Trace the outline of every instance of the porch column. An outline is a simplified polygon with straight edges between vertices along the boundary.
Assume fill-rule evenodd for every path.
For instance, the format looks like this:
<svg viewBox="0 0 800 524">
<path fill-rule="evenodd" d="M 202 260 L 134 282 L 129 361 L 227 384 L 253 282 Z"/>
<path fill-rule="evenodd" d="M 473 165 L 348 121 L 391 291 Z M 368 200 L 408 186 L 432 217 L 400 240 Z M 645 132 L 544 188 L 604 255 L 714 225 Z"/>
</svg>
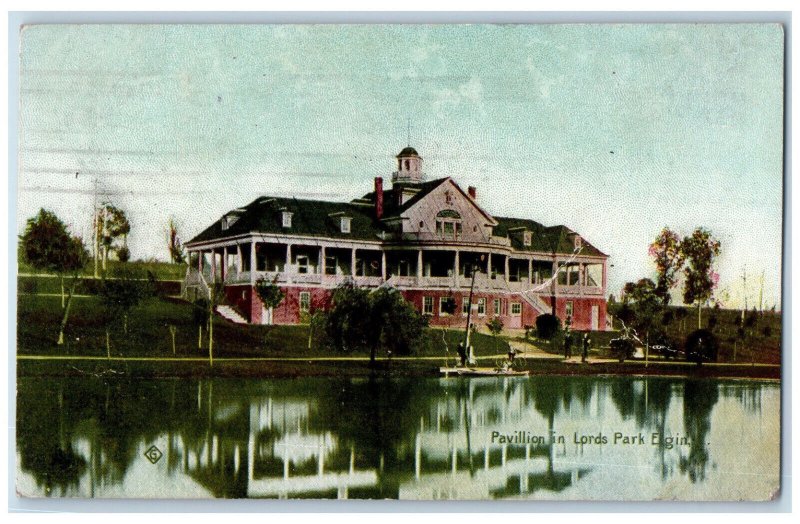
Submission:
<svg viewBox="0 0 800 524">
<path fill-rule="evenodd" d="M 487 259 L 487 274 L 490 278 L 491 276 L 492 270 L 492 266 L 491 262 L 492 258 L 492 254 L 490 253 L 489 252 Z"/>
<path fill-rule="evenodd" d="M 423 275 L 423 254 L 421 248 L 419 251 L 418 249 L 417 264 L 417 278 L 421 279 Z"/>
<path fill-rule="evenodd" d="M 354 277 L 356 276 L 356 248 L 352 248 L 351 253 L 351 276 Z"/>
<path fill-rule="evenodd" d="M 383 280 L 386 280 L 387 276 L 387 270 L 386 263 L 387 265 L 386 259 L 386 255 L 385 251 L 382 251 L 381 254 L 382 259 L 381 262 L 381 275 Z"/>
<path fill-rule="evenodd" d="M 216 281 L 216 254 L 215 250 L 211 250 L 211 281 L 214 282 Z"/>
<path fill-rule="evenodd" d="M 250 282 L 251 286 L 255 286 L 256 278 L 256 243 L 255 239 L 251 239 L 250 260 Z"/>
<path fill-rule="evenodd" d="M 602 266 L 602 287 L 603 295 L 605 295 L 605 292 L 607 288 L 607 260 L 604 260 Z"/>
<path fill-rule="evenodd" d="M 510 264 L 510 256 L 507 255 L 505 258 L 504 272 L 505 274 L 505 281 L 508 282 L 509 280 L 509 274 L 510 268 L 509 270 Z"/>
<path fill-rule="evenodd" d="M 287 244 L 286 253 L 286 257 L 284 269 L 284 272 L 289 272 L 289 267 L 291 264 L 292 245 L 291 244 Z"/>
<path fill-rule="evenodd" d="M 457 278 L 459 277 L 460 261 L 460 253 L 457 249 L 455 252 L 454 261 L 454 277 Z"/>
<path fill-rule="evenodd" d="M 320 249 L 320 259 L 319 264 L 320 272 L 321 276 L 326 274 L 326 250 L 325 246 L 321 246 Z"/>
<path fill-rule="evenodd" d="M 528 280 L 529 284 L 533 284 L 532 265 L 532 259 L 528 258 Z"/>
<path fill-rule="evenodd" d="M 223 282 L 225 281 L 227 269 L 228 251 L 227 246 L 223 246 L 223 254 L 221 272 L 221 277 Z"/>
<path fill-rule="evenodd" d="M 241 273 L 242 269 L 242 256 L 241 245 L 237 243 L 236 248 L 236 264 L 235 264 L 237 275 Z"/>
<path fill-rule="evenodd" d="M 202 273 L 203 267 L 203 254 L 202 250 L 196 252 L 198 256 L 198 271 Z"/>
</svg>

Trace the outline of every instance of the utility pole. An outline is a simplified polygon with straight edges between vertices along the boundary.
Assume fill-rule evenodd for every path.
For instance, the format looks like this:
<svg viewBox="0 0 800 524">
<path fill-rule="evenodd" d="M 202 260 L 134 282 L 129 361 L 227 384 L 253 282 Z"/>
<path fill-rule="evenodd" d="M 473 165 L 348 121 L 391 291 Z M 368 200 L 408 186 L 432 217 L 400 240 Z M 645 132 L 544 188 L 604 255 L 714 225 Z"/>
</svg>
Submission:
<svg viewBox="0 0 800 524">
<path fill-rule="evenodd" d="M 741 318 L 743 324 L 745 317 L 745 313 L 747 309 L 747 287 L 746 280 L 747 282 L 746 266 L 743 266 L 743 271 L 742 278 L 743 284 L 744 306 L 742 310 Z"/>
</svg>

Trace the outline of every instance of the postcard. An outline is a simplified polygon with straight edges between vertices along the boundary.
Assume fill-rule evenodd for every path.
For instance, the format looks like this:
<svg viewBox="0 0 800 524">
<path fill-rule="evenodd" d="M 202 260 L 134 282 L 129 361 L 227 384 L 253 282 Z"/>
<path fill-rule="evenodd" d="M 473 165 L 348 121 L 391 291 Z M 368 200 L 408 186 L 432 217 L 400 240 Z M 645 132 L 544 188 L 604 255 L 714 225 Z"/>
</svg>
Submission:
<svg viewBox="0 0 800 524">
<path fill-rule="evenodd" d="M 631 501 L 770 501 L 781 493 L 782 232 L 784 150 L 784 28 L 778 24 L 597 24 L 429 25 L 32 25 L 21 28 L 17 217 L 16 487 L 19 497 L 196 499 L 200 498 Z"/>
</svg>

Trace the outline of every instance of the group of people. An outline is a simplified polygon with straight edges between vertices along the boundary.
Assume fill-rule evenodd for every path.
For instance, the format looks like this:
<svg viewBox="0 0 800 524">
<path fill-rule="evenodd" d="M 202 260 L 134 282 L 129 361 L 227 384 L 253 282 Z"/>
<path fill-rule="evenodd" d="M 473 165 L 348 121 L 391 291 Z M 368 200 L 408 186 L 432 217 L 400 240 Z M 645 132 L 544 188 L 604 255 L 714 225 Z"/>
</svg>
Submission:
<svg viewBox="0 0 800 524">
<path fill-rule="evenodd" d="M 568 331 L 565 335 L 564 340 L 564 348 L 565 358 L 568 359 L 572 357 L 573 333 Z M 584 333 L 582 339 L 582 355 L 581 362 L 586 363 L 588 359 L 588 353 L 591 342 L 588 333 Z"/>
</svg>

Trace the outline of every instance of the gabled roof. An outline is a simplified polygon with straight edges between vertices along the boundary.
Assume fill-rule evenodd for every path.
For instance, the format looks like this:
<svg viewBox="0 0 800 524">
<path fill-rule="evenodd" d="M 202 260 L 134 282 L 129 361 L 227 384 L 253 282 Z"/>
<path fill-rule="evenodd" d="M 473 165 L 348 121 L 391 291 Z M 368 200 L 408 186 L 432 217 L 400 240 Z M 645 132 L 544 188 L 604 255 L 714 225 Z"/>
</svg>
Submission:
<svg viewBox="0 0 800 524">
<path fill-rule="evenodd" d="M 374 219 L 374 208 L 355 204 L 279 197 L 260 197 L 243 208 L 239 208 L 238 219 L 226 229 L 222 230 L 222 219 L 232 213 L 228 213 L 192 239 L 189 243 L 201 242 L 253 232 L 323 237 L 328 238 L 346 238 L 364 240 L 379 240 L 379 236 L 384 229 L 380 223 Z M 350 233 L 341 232 L 339 216 L 351 216 Z M 292 212 L 292 226 L 285 229 L 282 225 L 282 211 Z"/>
<path fill-rule="evenodd" d="M 384 190 L 383 218 L 389 218 L 398 217 L 404 212 L 426 196 L 432 191 L 450 178 L 446 177 L 421 183 L 394 183 L 391 189 Z M 412 198 L 402 204 L 398 204 L 400 200 L 397 196 L 403 189 L 417 191 Z M 363 195 L 360 200 L 367 201 L 371 204 L 375 202 L 375 191 Z"/>
<path fill-rule="evenodd" d="M 574 237 L 577 233 L 567 227 L 562 225 L 546 227 L 539 223 L 531 220 L 507 217 L 495 217 L 498 223 L 493 232 L 493 236 L 509 237 L 513 248 L 519 251 L 529 251 L 564 254 L 574 254 Z M 607 256 L 582 237 L 580 254 L 588 256 Z M 527 230 L 532 233 L 531 246 L 525 246 L 522 233 L 515 234 L 508 231 L 518 228 Z"/>
</svg>

